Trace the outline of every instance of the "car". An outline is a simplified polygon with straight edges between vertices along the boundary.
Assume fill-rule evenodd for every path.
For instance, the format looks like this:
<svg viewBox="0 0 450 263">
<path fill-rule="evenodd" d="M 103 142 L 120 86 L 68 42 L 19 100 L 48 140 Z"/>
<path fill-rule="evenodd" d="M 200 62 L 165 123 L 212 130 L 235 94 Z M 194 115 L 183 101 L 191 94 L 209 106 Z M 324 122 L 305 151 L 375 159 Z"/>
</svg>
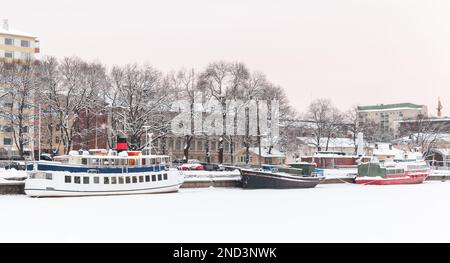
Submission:
<svg viewBox="0 0 450 263">
<path fill-rule="evenodd" d="M 190 159 L 185 163 L 177 167 L 180 170 L 205 170 L 205 167 L 201 164 L 199 160 L 194 159 Z"/>
<path fill-rule="evenodd" d="M 51 155 L 46 153 L 42 153 L 40 157 L 40 160 L 51 161 L 53 161 L 53 159 Z"/>
</svg>

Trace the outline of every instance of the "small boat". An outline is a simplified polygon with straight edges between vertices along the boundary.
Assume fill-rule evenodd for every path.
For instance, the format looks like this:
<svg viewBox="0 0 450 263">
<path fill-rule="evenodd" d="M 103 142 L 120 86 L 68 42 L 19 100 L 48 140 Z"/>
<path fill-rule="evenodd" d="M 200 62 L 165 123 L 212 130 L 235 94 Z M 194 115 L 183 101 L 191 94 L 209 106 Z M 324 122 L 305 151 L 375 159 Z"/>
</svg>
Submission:
<svg viewBox="0 0 450 263">
<path fill-rule="evenodd" d="M 425 161 L 411 160 L 413 161 L 384 162 L 372 161 L 367 163 L 363 163 L 358 166 L 358 173 L 355 179 L 355 183 L 359 184 L 374 185 L 384 185 L 407 184 L 418 184 L 423 183 L 430 173 L 430 169 Z"/>
<path fill-rule="evenodd" d="M 306 163 L 296 163 L 295 167 L 291 165 L 287 166 L 275 165 L 277 166 L 270 165 L 266 165 L 258 169 L 241 169 L 242 184 L 243 188 L 252 189 L 268 188 L 269 189 L 281 189 L 304 188 L 312 188 L 314 187 L 326 178 L 313 172 L 316 164 Z"/>
<path fill-rule="evenodd" d="M 37 197 L 70 196 L 118 195 L 125 194 L 138 194 L 157 193 L 176 192 L 184 181 L 183 175 L 180 171 L 168 168 L 169 156 L 157 155 L 144 155 L 139 151 L 123 151 L 119 153 L 102 149 L 87 151 L 72 151 L 67 155 L 58 157 L 59 162 L 53 161 L 41 161 L 27 165 L 28 177 L 25 181 L 25 192 L 28 196 Z"/>
</svg>

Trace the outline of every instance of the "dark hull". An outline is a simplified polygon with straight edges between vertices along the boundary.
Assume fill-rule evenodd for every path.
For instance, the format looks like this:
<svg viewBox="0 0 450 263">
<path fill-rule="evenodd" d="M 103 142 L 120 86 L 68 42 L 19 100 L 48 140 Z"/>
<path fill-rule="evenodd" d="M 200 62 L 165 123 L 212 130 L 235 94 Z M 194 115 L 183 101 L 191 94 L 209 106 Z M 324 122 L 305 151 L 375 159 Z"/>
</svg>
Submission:
<svg viewBox="0 0 450 263">
<path fill-rule="evenodd" d="M 312 188 L 324 180 L 324 177 L 302 177 L 294 178 L 297 176 L 285 176 L 275 173 L 266 172 L 249 170 L 241 170 L 242 182 L 243 188 L 252 189 L 284 189 L 307 188 Z"/>
</svg>

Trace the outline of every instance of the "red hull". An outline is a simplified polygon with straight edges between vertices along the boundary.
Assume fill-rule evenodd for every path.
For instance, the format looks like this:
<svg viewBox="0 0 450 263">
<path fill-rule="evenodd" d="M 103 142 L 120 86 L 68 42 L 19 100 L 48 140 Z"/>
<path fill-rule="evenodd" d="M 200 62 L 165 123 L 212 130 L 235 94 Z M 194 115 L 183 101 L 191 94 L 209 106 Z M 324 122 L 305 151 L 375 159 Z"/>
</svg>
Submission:
<svg viewBox="0 0 450 263">
<path fill-rule="evenodd" d="M 422 172 L 406 173 L 400 176 L 393 176 L 380 179 L 377 179 L 369 177 L 356 177 L 355 181 L 357 184 L 374 185 L 386 185 L 409 184 L 418 184 L 423 183 L 427 177 L 428 177 L 429 173 L 428 171 L 424 171 Z"/>
</svg>

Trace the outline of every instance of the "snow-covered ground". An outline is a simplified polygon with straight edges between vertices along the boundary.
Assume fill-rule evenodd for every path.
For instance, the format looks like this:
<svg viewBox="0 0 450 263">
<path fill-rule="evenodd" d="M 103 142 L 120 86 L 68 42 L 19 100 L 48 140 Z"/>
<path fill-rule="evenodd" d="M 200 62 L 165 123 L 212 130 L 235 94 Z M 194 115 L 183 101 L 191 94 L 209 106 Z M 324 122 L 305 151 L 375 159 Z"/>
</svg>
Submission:
<svg viewBox="0 0 450 263">
<path fill-rule="evenodd" d="M 450 176 L 450 170 L 431 170 L 430 175 L 433 176 Z"/>
<path fill-rule="evenodd" d="M 183 174 L 186 182 L 202 181 L 209 180 L 213 180 L 217 181 L 222 180 L 240 180 L 241 176 L 239 170 L 229 171 L 201 171 L 203 170 L 195 171 L 196 170 L 191 171 L 187 170 L 188 171 L 182 171 Z"/>
<path fill-rule="evenodd" d="M 0 178 L 11 178 L 24 179 L 28 176 L 27 175 L 25 171 L 18 171 L 15 169 L 9 169 L 7 170 L 3 168 L 0 168 Z"/>
<path fill-rule="evenodd" d="M 325 177 L 329 179 L 340 178 L 354 178 L 357 172 L 357 168 L 341 168 L 339 169 L 323 169 L 324 173 L 323 173 Z"/>
<path fill-rule="evenodd" d="M 426 182 L 420 185 L 368 186 L 349 184 L 324 184 L 312 189 L 278 190 L 246 190 L 234 188 L 181 189 L 179 193 L 165 194 L 93 197 L 55 198 L 45 198 L 37 199 L 24 196 L 0 196 L 0 242 L 38 242 L 42 241 L 55 242 L 450 242 L 450 182 Z"/>
</svg>

